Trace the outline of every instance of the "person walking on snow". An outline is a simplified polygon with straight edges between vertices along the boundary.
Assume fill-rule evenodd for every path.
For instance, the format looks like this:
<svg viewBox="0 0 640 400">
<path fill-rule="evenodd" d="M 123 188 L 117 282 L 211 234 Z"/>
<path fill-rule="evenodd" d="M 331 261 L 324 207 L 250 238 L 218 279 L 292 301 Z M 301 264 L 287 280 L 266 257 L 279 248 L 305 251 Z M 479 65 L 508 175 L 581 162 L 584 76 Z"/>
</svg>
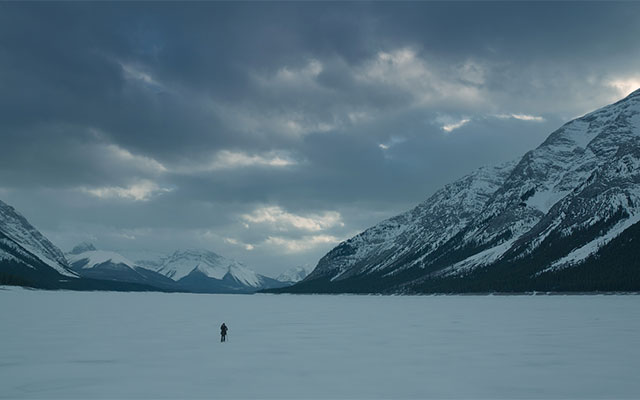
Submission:
<svg viewBox="0 0 640 400">
<path fill-rule="evenodd" d="M 220 328 L 221 332 L 221 342 L 225 342 L 226 341 L 226 337 L 228 329 L 224 322 L 223 323 Z"/>
</svg>

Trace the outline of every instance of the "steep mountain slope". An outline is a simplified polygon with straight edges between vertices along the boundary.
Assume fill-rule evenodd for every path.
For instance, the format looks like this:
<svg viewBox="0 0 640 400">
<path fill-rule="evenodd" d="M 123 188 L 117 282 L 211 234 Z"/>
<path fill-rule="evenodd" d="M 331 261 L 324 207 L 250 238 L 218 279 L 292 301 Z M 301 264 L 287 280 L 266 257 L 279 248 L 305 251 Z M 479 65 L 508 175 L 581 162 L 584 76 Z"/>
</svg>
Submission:
<svg viewBox="0 0 640 400">
<path fill-rule="evenodd" d="M 587 268 L 580 267 L 589 259 L 590 272 L 609 243 L 640 221 L 640 89 L 621 101 L 569 122 L 553 133 L 539 147 L 525 155 L 516 165 L 482 169 L 444 188 L 412 211 L 390 219 L 339 245 L 321 259 L 316 268 L 304 281 L 292 287 L 291 291 L 368 292 L 433 292 L 541 290 L 583 290 L 576 282 L 586 281 Z M 616 281 L 627 291 L 630 277 L 636 276 L 640 261 L 634 261 L 624 269 L 618 268 L 607 281 Z M 599 289 L 592 285 L 584 290 Z M 610 285 L 600 290 L 612 290 Z M 598 267 L 607 270 L 604 263 Z"/>
<path fill-rule="evenodd" d="M 138 264 L 162 274 L 178 283 L 179 287 L 188 291 L 214 293 L 249 293 L 263 289 L 281 287 L 286 284 L 256 273 L 235 260 L 230 260 L 210 251 L 197 249 L 175 251 L 169 256 L 157 261 L 142 260 Z"/>
<path fill-rule="evenodd" d="M 482 168 L 441 189 L 424 202 L 412 210 L 387 220 L 340 244 L 321 259 L 306 281 L 329 276 L 332 281 L 373 272 L 384 273 L 395 273 L 419 264 L 428 256 L 449 240 L 457 235 L 478 215 L 489 198 L 502 184 L 514 167 L 514 163 L 508 163 L 495 167 Z"/>
<path fill-rule="evenodd" d="M 44 287 L 55 287 L 61 281 L 78 276 L 68 268 L 68 264 L 62 252 L 34 227 L 19 213 L 12 207 L 0 200 L 0 274 L 7 283 L 23 284 Z"/>
<path fill-rule="evenodd" d="M 159 273 L 140 267 L 116 252 L 98 250 L 91 244 L 84 243 L 75 247 L 68 255 L 69 262 L 72 269 L 80 276 L 87 278 L 124 282 L 139 283 L 163 289 L 177 289 L 177 285 L 170 279 Z"/>
<path fill-rule="evenodd" d="M 493 248 L 496 244 L 507 243 L 503 248 L 510 248 L 510 257 L 533 251 L 548 236 L 559 229 L 565 235 L 611 217 L 622 210 L 629 216 L 638 213 L 632 205 L 638 186 L 632 181 L 637 173 L 634 154 L 640 149 L 640 92 L 637 91 L 624 100 L 568 123 L 550 135 L 546 141 L 536 149 L 526 154 L 504 184 L 494 195 L 483 211 L 468 228 L 459 247 L 472 245 L 481 248 Z M 475 267 L 484 263 L 472 261 L 453 267 Z"/>
</svg>

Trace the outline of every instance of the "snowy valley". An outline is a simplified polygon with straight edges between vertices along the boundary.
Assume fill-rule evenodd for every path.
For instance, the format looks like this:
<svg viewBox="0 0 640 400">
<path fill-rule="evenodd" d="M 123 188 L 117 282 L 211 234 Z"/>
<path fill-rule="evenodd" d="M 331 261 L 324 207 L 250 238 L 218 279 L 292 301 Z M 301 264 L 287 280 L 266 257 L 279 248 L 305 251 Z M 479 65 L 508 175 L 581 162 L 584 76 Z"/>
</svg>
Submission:
<svg viewBox="0 0 640 400">
<path fill-rule="evenodd" d="M 2 397 L 17 398 L 203 399 L 423 399 L 430 398 L 501 399 L 530 398 L 542 399 L 635 398 L 640 391 L 637 373 L 640 356 L 640 310 L 636 296 L 349 296 L 197 295 L 182 293 L 131 293 L 39 291 L 0 287 L 0 305 L 4 318 L 12 322 L 0 328 Z M 229 341 L 220 344 L 219 325 L 224 320 L 229 327 Z"/>
</svg>

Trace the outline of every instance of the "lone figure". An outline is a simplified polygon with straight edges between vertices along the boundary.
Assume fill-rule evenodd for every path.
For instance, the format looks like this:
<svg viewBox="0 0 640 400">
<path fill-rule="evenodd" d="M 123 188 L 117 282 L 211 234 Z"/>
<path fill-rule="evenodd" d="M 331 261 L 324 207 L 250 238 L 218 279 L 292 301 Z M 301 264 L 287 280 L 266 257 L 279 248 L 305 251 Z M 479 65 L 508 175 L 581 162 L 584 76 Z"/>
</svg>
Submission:
<svg viewBox="0 0 640 400">
<path fill-rule="evenodd" d="M 221 342 L 225 342 L 226 341 L 226 337 L 228 329 L 224 322 L 223 323 L 220 328 L 221 332 Z"/>
</svg>

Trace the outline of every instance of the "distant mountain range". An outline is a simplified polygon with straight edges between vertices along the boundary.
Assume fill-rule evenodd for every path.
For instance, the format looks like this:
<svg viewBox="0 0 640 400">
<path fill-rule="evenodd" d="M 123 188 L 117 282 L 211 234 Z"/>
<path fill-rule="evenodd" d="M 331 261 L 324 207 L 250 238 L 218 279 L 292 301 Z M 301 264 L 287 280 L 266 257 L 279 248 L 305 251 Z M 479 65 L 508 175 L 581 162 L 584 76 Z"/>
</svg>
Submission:
<svg viewBox="0 0 640 400">
<path fill-rule="evenodd" d="M 623 100 L 571 121 L 554 132 L 537 148 L 527 153 L 519 161 L 480 169 L 446 186 L 412 210 L 382 222 L 340 244 L 320 259 L 314 271 L 301 282 L 279 291 L 302 293 L 451 293 L 474 292 L 569 291 L 640 291 L 640 117 L 640 89 Z"/>
<path fill-rule="evenodd" d="M 199 249 L 179 250 L 168 256 L 152 260 L 143 260 L 134 262 L 115 252 L 99 250 L 91 243 L 81 243 L 65 255 L 12 207 L 0 200 L 0 284 L 17 285 L 51 289 L 96 290 L 152 290 L 209 293 L 252 293 L 262 289 L 279 288 L 290 284 L 258 274 L 237 261 L 227 259 L 210 251 Z"/>
<path fill-rule="evenodd" d="M 177 250 L 171 255 L 155 260 L 141 260 L 136 263 L 149 270 L 159 273 L 177 283 L 178 287 L 190 292 L 221 293 L 249 293 L 264 289 L 284 287 L 288 284 L 256 273 L 237 261 L 225 258 L 213 252 L 199 249 Z"/>
<path fill-rule="evenodd" d="M 91 243 L 83 243 L 73 248 L 71 252 L 66 255 L 71 268 L 78 276 L 95 279 L 122 282 L 138 283 L 166 290 L 177 290 L 175 282 L 167 277 L 152 270 L 141 267 L 115 252 L 98 250 Z"/>
<path fill-rule="evenodd" d="M 86 278 L 82 278 L 70 265 L 61 250 L 54 245 L 34 227 L 18 211 L 0 200 L 0 284 L 7 285 L 16 285 L 49 289 L 98 290 L 113 290 L 118 291 L 141 290 L 158 290 L 155 287 L 131 282 L 121 282 Z"/>
<path fill-rule="evenodd" d="M 290 268 L 282 273 L 276 278 L 278 281 L 293 284 L 303 280 L 311 272 L 311 268 L 308 264 L 303 266 L 298 266 Z"/>
</svg>

